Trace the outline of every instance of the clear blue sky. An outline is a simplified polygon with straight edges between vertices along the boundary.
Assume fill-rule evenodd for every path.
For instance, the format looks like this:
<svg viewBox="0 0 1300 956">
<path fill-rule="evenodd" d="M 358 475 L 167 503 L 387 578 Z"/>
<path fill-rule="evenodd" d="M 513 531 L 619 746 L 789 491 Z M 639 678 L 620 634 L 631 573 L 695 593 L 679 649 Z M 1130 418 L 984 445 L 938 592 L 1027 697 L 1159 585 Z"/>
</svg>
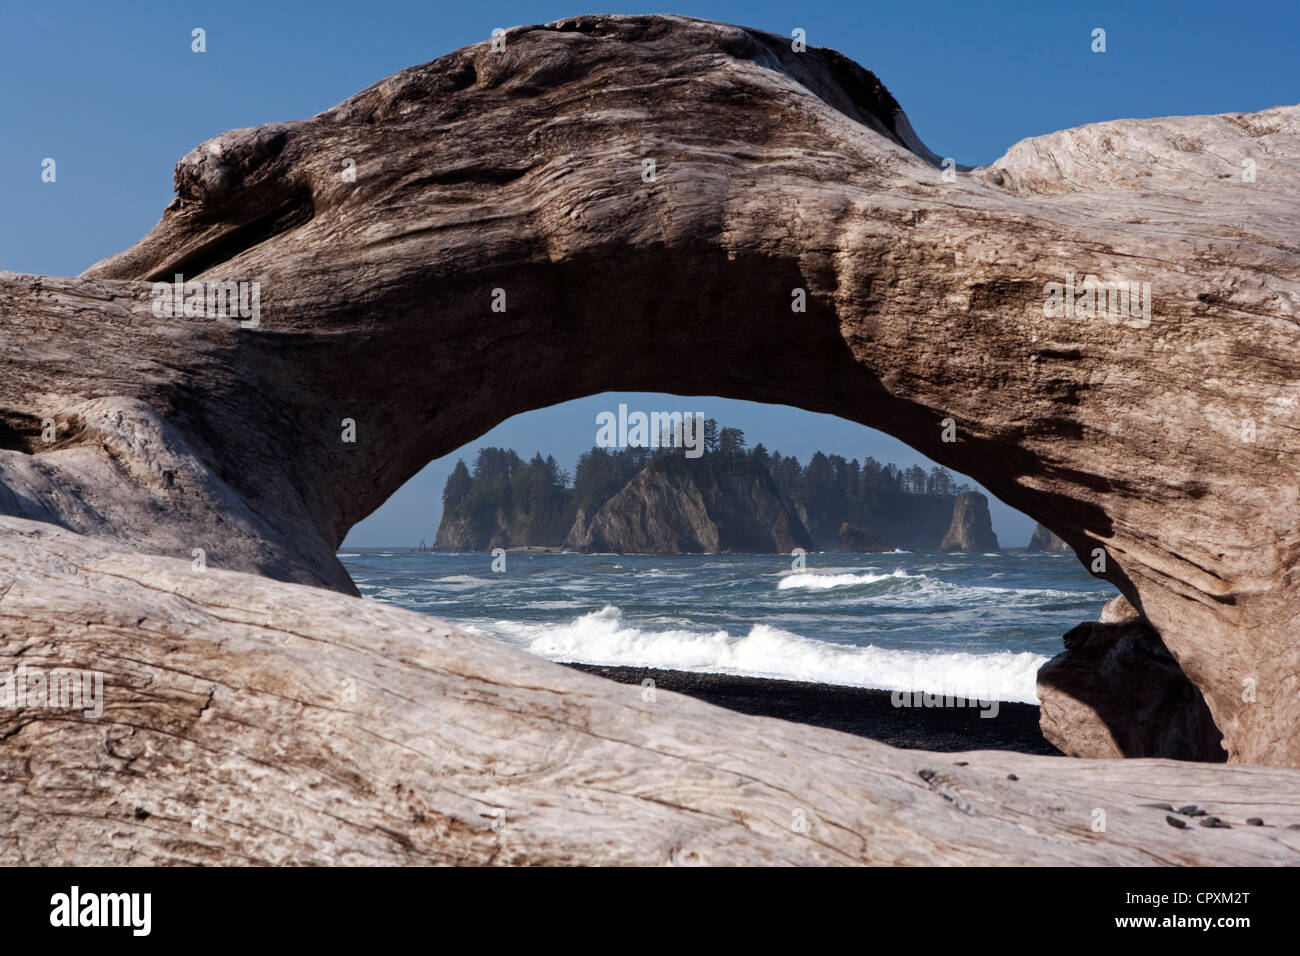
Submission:
<svg viewBox="0 0 1300 956">
<path fill-rule="evenodd" d="M 155 223 L 169 199 L 175 161 L 201 141 L 228 129 L 313 115 L 393 72 L 488 37 L 492 29 L 592 12 L 669 12 L 739 23 L 785 35 L 802 26 L 810 44 L 836 48 L 874 71 L 896 96 L 927 146 L 964 164 L 986 164 L 1024 137 L 1111 118 L 1256 110 L 1300 101 L 1300 2 L 949 3 L 698 2 L 679 0 L 671 5 L 565 2 L 222 2 L 26 3 L 8 0 L 0 8 L 0 88 L 5 92 L 0 144 L 0 269 L 69 275 L 135 242 Z M 411 543 L 437 528 L 442 484 L 455 459 L 487 443 L 552 453 L 567 467 L 594 440 L 596 410 L 615 408 L 619 397 L 602 396 L 534 412 L 504 423 L 461 453 L 433 463 L 349 536 L 350 545 Z M 910 464 L 925 460 L 888 436 L 826 416 L 720 399 L 624 396 L 634 409 L 698 409 L 804 461 L 815 449 Z M 994 525 L 1005 545 L 1024 545 L 1033 523 L 995 502 Z M 1092 54 L 1090 33 L 1097 26 L 1107 30 L 1107 53 Z M 207 53 L 192 54 L 190 32 L 197 26 L 207 31 Z M 57 183 L 40 181 L 45 156 L 57 161 Z"/>
</svg>

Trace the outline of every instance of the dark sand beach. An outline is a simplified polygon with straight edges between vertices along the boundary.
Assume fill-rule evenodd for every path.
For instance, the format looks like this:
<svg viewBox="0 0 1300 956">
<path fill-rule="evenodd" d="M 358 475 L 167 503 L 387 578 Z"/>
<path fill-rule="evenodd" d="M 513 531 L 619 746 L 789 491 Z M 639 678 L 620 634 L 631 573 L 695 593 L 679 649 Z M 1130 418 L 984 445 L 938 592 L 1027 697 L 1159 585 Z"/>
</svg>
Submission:
<svg viewBox="0 0 1300 956">
<path fill-rule="evenodd" d="M 686 672 L 638 667 L 573 664 L 565 665 L 623 683 L 640 684 L 647 678 L 653 680 L 657 689 L 680 692 L 735 711 L 814 725 L 874 739 L 896 747 L 951 752 L 973 750 L 1006 750 L 1029 754 L 1060 755 L 1059 751 L 1043 738 L 1039 730 L 1039 707 L 1033 704 L 1000 702 L 996 717 L 981 717 L 980 709 L 972 707 L 923 708 L 894 707 L 889 691 L 732 675 Z"/>
</svg>

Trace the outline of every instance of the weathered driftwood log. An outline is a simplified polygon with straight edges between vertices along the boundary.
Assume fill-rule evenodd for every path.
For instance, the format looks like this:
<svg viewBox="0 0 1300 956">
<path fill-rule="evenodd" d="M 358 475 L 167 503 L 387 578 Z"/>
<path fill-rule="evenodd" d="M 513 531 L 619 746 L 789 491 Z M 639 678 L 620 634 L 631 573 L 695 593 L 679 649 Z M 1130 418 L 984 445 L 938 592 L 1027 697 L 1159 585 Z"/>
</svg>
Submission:
<svg viewBox="0 0 1300 956">
<path fill-rule="evenodd" d="M 1067 755 L 1092 758 L 1159 757 L 1186 760 L 1223 761 L 1226 757 L 1219 732 L 1203 699 L 1155 634 L 1122 595 L 1107 603 L 1098 622 L 1080 623 L 1063 637 L 1066 650 L 1043 665 L 1037 673 L 1037 691 L 1041 704 L 1040 726 L 1045 737 Z"/>
<path fill-rule="evenodd" d="M 0 274 L 0 513 L 80 532 L 68 549 L 102 546 L 189 561 L 352 593 L 334 552 L 347 530 L 421 467 L 514 413 L 607 389 L 653 389 L 790 403 L 885 429 L 1041 520 L 1127 596 L 1208 704 L 1231 760 L 1300 764 L 1297 441 L 1299 111 L 1106 123 L 1024 141 L 990 167 L 946 175 L 876 77 L 840 56 L 751 30 L 675 17 L 593 17 L 509 30 L 503 51 L 484 43 L 397 74 L 313 119 L 224 133 L 180 160 L 176 199 L 140 244 L 73 279 Z M 26 576 L 0 585 L 56 616 L 39 638 L 70 666 L 107 630 L 121 659 L 165 668 L 146 622 L 171 635 L 168 652 L 191 654 L 195 689 L 221 683 L 223 625 L 164 592 L 137 618 L 101 598 L 40 581 L 31 536 L 5 539 L 5 562 Z M 274 598 L 321 611 L 303 641 L 353 640 L 381 659 L 384 641 L 363 631 L 414 619 L 314 590 L 217 573 L 206 598 L 274 644 Z M 62 779 L 112 753 L 79 722 L 26 722 L 0 746 Z M 209 282 L 258 283 L 257 321 L 165 314 L 159 281 Z M 876 785 L 887 827 L 912 827 L 888 780 L 846 769 L 871 747 L 804 729 L 785 731 L 837 756 L 818 784 L 865 801 Z M 624 694 L 479 642 L 464 643 L 465 673 L 516 668 L 541 695 L 579 686 L 592 707 Z M 679 753 L 703 776 L 722 771 L 727 733 L 756 735 L 751 720 L 679 703 L 700 716 Z M 1051 312 L 1052 282 L 1083 284 L 1143 282 L 1123 316 Z M 491 751 L 478 724 L 446 751 L 510 762 L 509 742 L 525 738 L 513 684 L 486 720 L 502 738 Z M 1229 787 L 1292 781 L 1286 774 L 1159 766 L 1148 778 Z M 256 721 L 221 724 L 221 747 L 294 720 L 300 698 L 262 696 Z M 636 801 L 634 777 L 554 779 L 592 789 L 563 799 Z M 29 801 L 27 839 L 48 842 L 62 824 Z M 401 741 L 405 718 L 392 709 L 367 716 L 374 734 Z M 290 685 L 311 667 L 307 653 L 262 667 Z M 185 777 L 124 774 L 139 793 L 167 793 Z M 133 725 L 149 737 L 181 706 L 171 699 Z M 48 618 L 6 618 L 6 643 Z M 322 742 L 315 768 L 332 780 L 343 772 Z M 1095 771 L 1046 762 L 1073 787 Z M 79 734 L 56 749 L 41 751 L 39 734 Z M 397 683 L 422 679 L 396 659 L 388 672 Z M 605 819 L 594 830 L 635 839 L 632 829 Z M 268 758 L 260 772 L 304 779 Z M 823 819 L 849 827 L 829 804 Z M 985 843 L 970 858 L 999 858 Z"/>
<path fill-rule="evenodd" d="M 1076 760 L 991 752 L 940 754 L 900 750 L 837 732 L 726 711 L 684 696 L 609 682 L 449 628 L 426 616 L 322 590 L 135 553 L 45 524 L 0 518 L 0 624 L 4 654 L 24 663 L 28 680 L 71 663 L 104 674 L 101 705 L 0 707 L 0 863 L 643 863 L 1128 864 L 1300 862 L 1300 770 L 1156 761 Z M 1203 808 L 1229 828 L 1210 828 L 1154 804 Z"/>
</svg>

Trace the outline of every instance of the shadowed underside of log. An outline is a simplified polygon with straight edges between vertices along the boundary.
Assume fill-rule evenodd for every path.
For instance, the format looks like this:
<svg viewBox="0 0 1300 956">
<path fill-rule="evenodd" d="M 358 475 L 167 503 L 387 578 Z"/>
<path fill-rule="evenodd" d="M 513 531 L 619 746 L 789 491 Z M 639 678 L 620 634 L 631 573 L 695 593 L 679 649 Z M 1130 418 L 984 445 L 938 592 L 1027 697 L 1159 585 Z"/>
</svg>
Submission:
<svg viewBox="0 0 1300 956">
<path fill-rule="evenodd" d="M 876 77 L 831 51 L 792 52 L 787 39 L 682 17 L 592 17 L 509 30 L 503 53 L 483 43 L 397 74 L 312 119 L 223 133 L 177 164 L 177 197 L 142 242 L 73 279 L 0 274 L 0 514 L 44 524 L 4 537 L 0 641 L 68 666 L 102 665 L 127 692 L 120 722 L 14 717 L 2 740 L 11 858 L 32 859 L 68 831 L 97 858 L 254 859 L 671 859 L 678 851 L 713 859 L 999 860 L 1210 859 L 1160 819 L 1139 837 L 1095 836 L 1075 814 L 1114 785 L 1118 803 L 1157 794 L 1136 780 L 1200 790 L 1164 798 L 1241 801 L 1246 788 L 1294 786 L 1288 773 L 1151 763 L 1108 767 L 979 754 L 969 768 L 673 699 L 646 710 L 620 689 L 346 596 L 356 592 L 334 553 L 347 531 L 422 467 L 516 413 L 607 390 L 652 390 L 787 403 L 884 429 L 1040 520 L 1120 589 L 1202 695 L 1232 761 L 1300 765 L 1300 643 L 1297 632 L 1300 251 L 1300 110 L 1102 123 L 1021 142 L 993 165 L 947 177 Z M 1044 315 L 1045 284 L 1072 276 L 1151 284 L 1151 321 Z M 157 315 L 157 280 L 258 282 L 261 320 Z M 825 825 L 818 842 L 791 840 L 781 788 L 792 788 Z M 360 713 L 335 709 L 330 660 L 376 690 Z M 198 837 L 167 816 L 211 797 L 231 827 Z M 1277 860 L 1283 834 L 1224 833 Z M 499 805 L 532 821 L 498 834 L 479 820 Z M 347 829 L 306 799 L 313 790 L 352 807 Z M 738 820 L 711 788 L 763 794 Z M 958 828 L 930 831 L 932 810 L 966 806 Z M 107 561 L 123 578 L 71 573 L 83 561 Z M 184 571 L 200 548 L 211 568 L 266 576 Z M 982 775 L 1015 765 L 1018 785 Z M 71 816 L 49 810 L 62 786 Z"/>
<path fill-rule="evenodd" d="M 139 555 L 43 524 L 0 518 L 0 621 L 5 647 L 33 673 L 72 661 L 105 674 L 102 717 L 71 709 L 0 708 L 0 863 L 155 864 L 233 862 L 268 864 L 499 863 L 1263 864 L 1300 862 L 1300 783 L 1300 770 L 1155 761 L 1092 761 L 987 752 L 940 754 L 901 750 L 827 730 L 726 711 L 684 696 L 607 682 L 465 633 L 425 616 L 299 585 L 225 571 L 194 572 L 187 561 Z M 1199 804 L 1231 827 L 1175 829 L 1150 803 Z"/>
</svg>

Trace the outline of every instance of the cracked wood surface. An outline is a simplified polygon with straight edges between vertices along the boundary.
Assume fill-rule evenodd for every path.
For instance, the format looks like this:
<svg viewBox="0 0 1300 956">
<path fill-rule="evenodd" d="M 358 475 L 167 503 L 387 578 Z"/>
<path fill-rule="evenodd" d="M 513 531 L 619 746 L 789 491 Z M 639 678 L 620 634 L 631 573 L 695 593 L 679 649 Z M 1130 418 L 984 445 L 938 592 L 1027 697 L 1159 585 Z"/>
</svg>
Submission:
<svg viewBox="0 0 1300 956">
<path fill-rule="evenodd" d="M 177 197 L 141 243 L 71 279 L 0 273 L 0 594 L 5 657 L 108 672 L 111 710 L 100 721 L 2 710 L 5 860 L 237 861 L 1294 862 L 1295 773 L 1244 764 L 1300 765 L 1300 524 L 1297 317 L 1300 313 L 1300 109 L 1095 124 L 1021 142 L 995 163 L 948 181 L 875 76 L 830 50 L 792 54 L 787 38 L 685 18 L 591 16 L 509 30 L 504 54 L 479 44 L 392 76 L 315 118 L 229 132 L 200 145 L 176 166 Z M 797 405 L 883 429 L 978 482 L 1062 536 L 1088 564 L 1101 547 L 1114 582 L 1203 695 L 1235 766 L 1050 760 L 1002 754 L 943 755 L 898 751 L 828 732 L 733 714 L 665 693 L 649 706 L 632 690 L 578 675 L 408 613 L 360 601 L 334 552 L 348 530 L 423 466 L 518 412 L 613 389 L 715 395 Z M 1044 317 L 1044 285 L 1069 273 L 1152 283 L 1151 325 Z M 261 283 L 261 324 L 152 314 L 152 281 L 185 278 Z M 1166 802 L 1265 817 L 1269 827 L 1177 831 L 1141 802 Z M 191 575 L 188 557 L 201 547 L 213 571 Z M 791 314 L 791 289 L 807 290 L 808 313 Z M 357 443 L 340 443 L 341 419 L 356 421 Z M 809 836 L 789 830 L 799 808 L 808 810 Z M 508 312 L 491 312 L 493 289 L 506 290 Z M 1104 835 L 1088 825 L 1096 808 L 1109 814 Z M 941 441 L 949 417 L 960 440 Z"/>
<path fill-rule="evenodd" d="M 177 197 L 142 242 L 70 280 L 1 274 L 0 511 L 182 558 L 202 546 L 214 565 L 355 592 L 333 553 L 345 534 L 422 467 L 517 413 L 610 389 L 708 394 L 801 406 L 882 429 L 979 483 L 1062 536 L 1090 566 L 1100 548 L 1106 570 L 1206 700 L 1231 761 L 1300 765 L 1300 523 L 1297 319 L 1300 315 L 1300 109 L 1101 123 L 1020 142 L 989 167 L 960 172 L 948 183 L 879 79 L 831 50 L 792 52 L 787 38 L 688 18 L 590 16 L 508 30 L 504 53 L 482 43 L 394 75 L 314 118 L 228 132 L 199 146 L 176 165 Z M 1044 315 L 1044 285 L 1072 275 L 1151 283 L 1151 324 Z M 151 315 L 151 281 L 188 278 L 261 283 L 261 323 Z M 806 289 L 808 312 L 790 312 L 792 289 Z M 61 428 L 53 446 L 39 437 L 47 418 Z M 356 422 L 356 443 L 340 442 L 342 420 Z M 507 312 L 492 312 L 493 289 L 505 290 Z M 642 180 L 645 158 L 656 160 L 655 181 Z M 941 440 L 950 418 L 958 441 Z"/>
<path fill-rule="evenodd" d="M 313 588 L 220 570 L 197 573 L 183 560 L 144 556 L 40 523 L 0 518 L 0 659 L 50 669 L 72 662 L 105 673 L 103 715 L 96 719 L 68 709 L 0 709 L 0 862 L 104 864 L 732 863 L 771 864 L 1300 864 L 1300 770 L 1150 761 L 1091 761 L 989 752 L 941 754 L 902 750 L 832 731 L 726 711 L 685 696 L 611 683 L 462 632 L 426 616 Z M 1232 829 L 1172 828 L 1157 803 L 1201 805 Z M 1106 814 L 1104 832 L 1092 829 L 1098 809 Z"/>
</svg>

